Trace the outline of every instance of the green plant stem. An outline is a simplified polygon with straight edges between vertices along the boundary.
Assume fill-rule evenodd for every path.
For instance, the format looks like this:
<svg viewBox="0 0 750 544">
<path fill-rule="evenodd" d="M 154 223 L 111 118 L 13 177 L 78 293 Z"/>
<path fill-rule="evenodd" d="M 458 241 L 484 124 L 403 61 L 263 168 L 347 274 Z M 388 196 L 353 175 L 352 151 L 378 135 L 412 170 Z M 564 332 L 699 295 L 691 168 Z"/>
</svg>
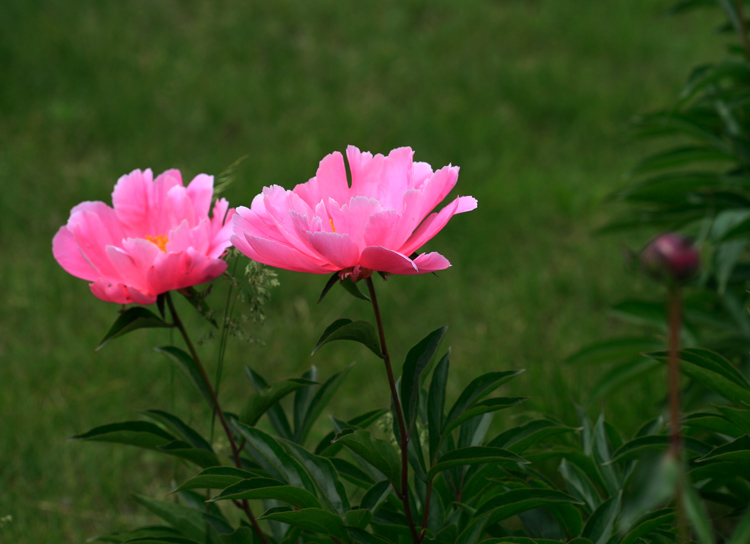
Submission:
<svg viewBox="0 0 750 544">
<path fill-rule="evenodd" d="M 201 362 L 197 352 L 182 322 L 177 313 L 171 297 L 171 292 L 167 292 L 165 297 L 175 326 L 178 328 L 189 351 L 201 373 L 202 378 L 211 396 L 212 403 L 211 407 L 220 420 L 230 443 L 235 463 L 238 468 L 242 468 L 240 453 L 223 411 L 220 406 L 216 393 Z M 261 541 L 265 544 L 269 544 L 257 520 L 253 514 L 247 501 L 243 500 L 239 506 L 246 514 Z"/>
<path fill-rule="evenodd" d="M 365 279 L 368 288 L 378 328 L 381 349 L 387 373 L 390 390 L 399 426 L 399 438 L 401 453 L 401 480 L 400 499 L 403 505 L 406 518 L 414 543 L 419 544 L 420 538 L 415 526 L 409 502 L 408 483 L 408 446 L 410 437 L 407 430 L 397 390 L 390 357 L 387 347 L 382 319 L 372 278 Z"/>
<path fill-rule="evenodd" d="M 680 429 L 680 404 L 680 379 L 679 371 L 680 335 L 682 324 L 682 288 L 678 285 L 674 285 L 669 288 L 667 305 L 669 314 L 669 345 L 668 368 L 668 381 L 671 433 L 669 453 L 678 465 L 678 475 L 675 483 L 674 498 L 677 510 L 678 538 L 680 543 L 687 543 L 687 525 L 685 508 L 683 496 L 683 488 L 684 484 L 682 458 L 682 441 Z"/>
</svg>

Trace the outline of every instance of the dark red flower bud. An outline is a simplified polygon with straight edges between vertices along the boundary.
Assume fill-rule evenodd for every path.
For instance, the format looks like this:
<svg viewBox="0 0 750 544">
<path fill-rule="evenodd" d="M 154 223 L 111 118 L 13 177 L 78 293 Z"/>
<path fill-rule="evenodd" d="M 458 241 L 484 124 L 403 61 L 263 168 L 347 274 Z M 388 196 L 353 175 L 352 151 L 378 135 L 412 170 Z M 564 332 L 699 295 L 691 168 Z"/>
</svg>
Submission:
<svg viewBox="0 0 750 544">
<path fill-rule="evenodd" d="M 648 274 L 656 279 L 664 281 L 683 282 L 694 276 L 700 267 L 700 255 L 691 239 L 678 233 L 667 233 L 654 238 L 642 251 L 640 255 L 640 262 L 643 268 Z"/>
</svg>

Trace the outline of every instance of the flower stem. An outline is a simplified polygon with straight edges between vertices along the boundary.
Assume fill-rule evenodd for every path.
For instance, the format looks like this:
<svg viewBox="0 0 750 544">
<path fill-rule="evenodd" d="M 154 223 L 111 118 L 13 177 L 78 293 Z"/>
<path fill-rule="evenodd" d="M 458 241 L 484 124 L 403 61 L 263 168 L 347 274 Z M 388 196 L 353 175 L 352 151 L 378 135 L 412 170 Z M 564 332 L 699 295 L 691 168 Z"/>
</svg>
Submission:
<svg viewBox="0 0 750 544">
<path fill-rule="evenodd" d="M 214 388 L 211 383 L 184 325 L 178 315 L 171 297 L 171 292 L 167 292 L 165 297 L 175 326 L 178 328 L 189 351 L 201 374 L 201 376 L 210 394 L 212 403 L 211 407 L 218 416 L 228 438 L 230 443 L 236 468 L 242 468 L 240 456 L 240 451 L 236 444 L 231 430 L 221 408 L 216 394 Z M 264 544 L 269 544 L 250 508 L 246 499 L 239 503 L 234 503 L 245 512 L 253 527 L 260 539 Z"/>
<path fill-rule="evenodd" d="M 678 475 L 675 483 L 674 496 L 677 511 L 678 539 L 680 543 L 687 543 L 687 527 L 685 507 L 683 497 L 683 490 L 684 482 L 682 460 L 682 441 L 680 429 L 680 384 L 679 373 L 680 333 L 682 325 L 682 288 L 678 285 L 672 285 L 669 289 L 667 305 L 669 314 L 669 344 L 668 367 L 668 381 L 671 435 L 669 453 L 678 465 Z"/>
<path fill-rule="evenodd" d="M 408 446 L 410 437 L 407 430 L 397 390 L 390 357 L 387 347 L 382 319 L 372 278 L 365 279 L 368 288 L 378 328 L 381 349 L 387 373 L 391 395 L 399 426 L 399 443 L 401 451 L 401 474 L 400 499 L 403 505 L 405 514 L 414 544 L 419 544 L 420 537 L 416 529 L 409 502 L 408 479 Z"/>
</svg>

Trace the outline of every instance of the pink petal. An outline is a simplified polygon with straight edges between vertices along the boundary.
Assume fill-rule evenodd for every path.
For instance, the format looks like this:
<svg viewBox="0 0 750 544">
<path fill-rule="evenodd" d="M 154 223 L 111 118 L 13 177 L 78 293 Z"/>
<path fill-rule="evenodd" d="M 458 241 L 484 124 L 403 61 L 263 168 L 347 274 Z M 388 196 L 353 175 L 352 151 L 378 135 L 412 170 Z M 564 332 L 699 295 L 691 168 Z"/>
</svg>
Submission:
<svg viewBox="0 0 750 544">
<path fill-rule="evenodd" d="M 320 163 L 315 179 L 317 180 L 318 189 L 325 199 L 332 198 L 341 204 L 349 201 L 349 189 L 346 170 L 342 154 L 337 151 L 325 157 Z"/>
<path fill-rule="evenodd" d="M 217 277 L 226 270 L 227 263 L 219 259 L 212 259 L 197 252 L 192 247 L 187 250 L 179 253 L 162 253 L 157 258 L 153 266 L 147 271 L 147 280 L 150 291 L 158 294 L 171 290 L 180 289 L 207 282 Z"/>
<path fill-rule="evenodd" d="M 190 183 L 187 188 L 187 194 L 192 202 L 194 212 L 198 221 L 202 218 L 208 216 L 210 208 L 211 200 L 213 197 L 214 177 L 204 174 L 198 174 Z"/>
<path fill-rule="evenodd" d="M 343 269 L 356 265 L 359 257 L 359 250 L 356 245 L 347 234 L 341 234 L 320 231 L 322 232 L 308 232 L 307 236 L 311 244 L 321 257 L 325 261 L 332 264 L 335 269 Z"/>
<path fill-rule="evenodd" d="M 414 264 L 417 266 L 419 274 L 432 272 L 449 268 L 451 264 L 445 257 L 438 253 L 433 252 L 426 254 L 421 254 L 414 260 Z"/>
<path fill-rule="evenodd" d="M 110 245 L 119 246 L 122 242 L 122 232 L 114 215 L 114 211 L 105 204 L 100 202 L 87 202 L 75 207 L 68 222 L 67 229 L 73 233 L 77 245 L 87 260 L 100 276 L 112 278 L 118 277 L 118 272 L 110 261 L 105 248 Z"/>
<path fill-rule="evenodd" d="M 446 225 L 453 215 L 474 209 L 476 208 L 477 202 L 473 197 L 460 197 L 444 207 L 440 212 L 431 214 L 419 227 L 400 250 L 402 253 L 410 255 L 435 236 Z"/>
<path fill-rule="evenodd" d="M 422 189 L 420 220 L 427 216 L 431 212 L 440 204 L 455 186 L 457 182 L 459 171 L 459 167 L 444 167 L 434 173 L 432 177 L 423 184 Z"/>
<path fill-rule="evenodd" d="M 403 147 L 392 150 L 386 158 L 384 162 L 382 174 L 384 184 L 380 185 L 381 192 L 377 197 L 385 209 L 400 209 L 402 202 L 402 197 L 405 192 L 412 188 L 413 158 L 413 150 L 408 147 Z"/>
<path fill-rule="evenodd" d="M 118 221 L 122 224 L 126 231 L 128 236 L 141 237 L 151 233 L 150 215 L 151 197 L 153 189 L 153 178 L 151 170 L 147 169 L 143 172 L 136 170 L 119 178 L 112 195 L 113 204 Z"/>
<path fill-rule="evenodd" d="M 387 272 L 395 274 L 414 274 L 419 273 L 417 267 L 409 258 L 398 252 L 382 247 L 373 246 L 365 248 L 361 254 L 359 263 L 361 267 L 382 272 Z"/>
<path fill-rule="evenodd" d="M 85 256 L 76 242 L 75 237 L 71 231 L 65 225 L 58 230 L 53 239 L 53 255 L 62 268 L 72 275 L 76 277 L 90 281 L 96 280 L 99 276 L 97 271 Z"/>
<path fill-rule="evenodd" d="M 232 244 L 241 252 L 253 260 L 271 266 L 293 271 L 323 274 L 336 271 L 337 268 L 320 259 L 314 259 L 287 245 L 274 241 L 239 233 L 235 230 L 231 240 Z"/>
<path fill-rule="evenodd" d="M 156 296 L 142 293 L 121 283 L 114 283 L 102 278 L 89 285 L 90 289 L 95 296 L 103 301 L 112 302 L 120 304 L 128 304 L 133 303 L 145 305 L 153 304 L 156 300 Z"/>
<path fill-rule="evenodd" d="M 382 175 L 385 157 L 380 154 L 374 156 L 368 152 L 362 152 L 357 148 L 353 146 L 348 146 L 346 152 L 352 179 L 351 194 L 358 196 L 365 196 L 379 200 L 381 192 L 380 187 L 384 184 Z"/>
</svg>

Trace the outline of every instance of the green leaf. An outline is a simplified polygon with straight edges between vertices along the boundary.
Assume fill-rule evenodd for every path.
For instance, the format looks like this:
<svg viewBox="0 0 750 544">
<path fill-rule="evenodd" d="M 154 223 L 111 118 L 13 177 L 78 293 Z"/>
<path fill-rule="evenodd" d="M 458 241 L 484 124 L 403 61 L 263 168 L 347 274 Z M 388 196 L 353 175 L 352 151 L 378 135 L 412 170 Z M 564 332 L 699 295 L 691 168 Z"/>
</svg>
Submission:
<svg viewBox="0 0 750 544">
<path fill-rule="evenodd" d="M 447 325 L 433 331 L 409 350 L 402 368 L 402 374 L 400 382 L 400 399 L 408 435 L 411 431 L 416 417 L 417 407 L 419 402 L 420 382 L 420 375 L 435 354 L 447 330 Z"/>
<path fill-rule="evenodd" d="M 133 540 L 142 539 L 158 539 L 170 538 L 177 539 L 182 538 L 180 532 L 170 527 L 162 526 L 149 526 L 136 529 L 132 531 L 122 532 L 117 532 L 104 536 L 92 538 L 90 542 L 108 542 L 120 544 Z M 195 541 L 190 540 L 189 543 L 191 544 Z M 163 539 L 162 542 L 168 542 Z"/>
<path fill-rule="evenodd" d="M 380 504 L 385 500 L 392 490 L 392 485 L 388 480 L 384 480 L 377 483 L 367 490 L 360 503 L 360 508 L 367 509 L 374 513 Z"/>
<path fill-rule="evenodd" d="M 358 342 L 362 344 L 369 349 L 377 356 L 382 359 L 383 355 L 381 351 L 378 337 L 374 328 L 369 322 L 363 321 L 358 321 L 354 322 L 349 319 L 342 318 L 335 321 L 325 330 L 316 344 L 311 354 L 312 356 L 322 346 L 332 341 L 345 340 L 350 340 Z"/>
<path fill-rule="evenodd" d="M 288 524 L 294 527 L 320 534 L 348 540 L 347 533 L 344 528 L 344 523 L 341 517 L 333 513 L 317 508 L 306 508 L 295 511 L 291 511 L 267 513 L 263 515 L 260 519 L 275 521 Z"/>
<path fill-rule="evenodd" d="M 253 478 L 231 485 L 209 501 L 232 500 L 275 500 L 284 502 L 296 508 L 320 508 L 321 505 L 317 497 L 305 489 L 298 487 L 280 484 L 277 480 L 266 478 Z"/>
<path fill-rule="evenodd" d="M 228 466 L 219 466 L 217 467 L 210 467 L 205 469 L 195 476 L 189 479 L 176 489 L 173 493 L 181 491 L 197 489 L 224 489 L 241 481 L 256 477 L 254 473 L 246 470 Z"/>
<path fill-rule="evenodd" d="M 591 389 L 589 393 L 589 402 L 592 403 L 602 398 L 606 397 L 616 390 L 631 382 L 641 379 L 647 374 L 655 370 L 660 367 L 659 363 L 650 358 L 640 357 L 640 358 L 623 363 L 612 368 L 603 375 L 595 384 Z"/>
<path fill-rule="evenodd" d="M 344 459 L 336 457 L 330 458 L 330 459 L 340 476 L 351 483 L 363 489 L 369 489 L 375 482 L 372 476 L 354 464 Z"/>
<path fill-rule="evenodd" d="M 345 519 L 347 525 L 361 529 L 364 529 L 369 524 L 373 517 L 373 513 L 367 509 L 355 509 L 346 512 Z"/>
<path fill-rule="evenodd" d="M 249 396 L 240 416 L 240 420 L 250 426 L 254 426 L 262 416 L 266 412 L 283 398 L 289 394 L 301 388 L 320 384 L 311 380 L 299 379 L 290 379 L 284 381 L 275 383 Z"/>
<path fill-rule="evenodd" d="M 626 443 L 612 454 L 611 462 L 621 462 L 636 459 L 641 456 L 644 452 L 655 451 L 661 451 L 666 449 L 670 446 L 671 437 L 663 435 L 650 435 L 638 437 Z M 710 451 L 710 447 L 703 443 L 695 439 L 688 437 L 684 437 L 683 442 L 683 447 L 704 456 Z"/>
<path fill-rule="evenodd" d="M 523 370 L 508 371 L 491 372 L 475 378 L 464 390 L 456 401 L 445 419 L 443 427 L 444 429 L 475 403 L 491 393 L 506 382 L 523 372 Z"/>
<path fill-rule="evenodd" d="M 117 337 L 122 336 L 137 329 L 148 328 L 170 328 L 171 326 L 147 309 L 142 307 L 134 307 L 125 311 L 120 315 L 99 344 L 95 349 L 95 352 L 99 350 L 111 340 Z"/>
<path fill-rule="evenodd" d="M 595 510 L 583 529 L 582 536 L 591 540 L 592 544 L 607 544 L 612 534 L 615 521 L 620 512 L 621 500 L 621 492 L 615 496 L 604 502 Z"/>
<path fill-rule="evenodd" d="M 355 417 L 345 422 L 340 422 L 340 427 L 326 435 L 320 442 L 315 450 L 315 454 L 319 455 L 323 454 L 327 457 L 332 457 L 341 449 L 341 445 L 332 444 L 333 440 L 338 433 L 345 429 L 365 429 L 388 412 L 388 410 L 382 409 L 370 411 Z"/>
<path fill-rule="evenodd" d="M 651 171 L 678 167 L 694 163 L 713 162 L 734 162 L 735 158 L 731 153 L 719 150 L 713 147 L 696 145 L 689 145 L 669 149 L 658 153 L 653 154 L 643 159 L 635 165 L 631 171 L 631 175 L 643 174 Z"/>
<path fill-rule="evenodd" d="M 513 453 L 500 448 L 484 446 L 473 446 L 450 451 L 439 458 L 436 464 L 431 467 L 427 475 L 428 480 L 433 478 L 439 473 L 454 467 L 490 463 L 507 465 L 528 464 L 528 461 Z"/>
<path fill-rule="evenodd" d="M 329 459 L 315 455 L 297 444 L 288 441 L 283 444 L 303 464 L 315 482 L 332 509 L 342 515 L 351 508 L 347 496 L 346 491 L 339 479 L 338 474 L 333 464 Z"/>
<path fill-rule="evenodd" d="M 521 397 L 517 398 L 493 398 L 478 402 L 444 427 L 442 433 L 446 435 L 459 426 L 468 420 L 486 413 L 491 413 L 515 406 L 527 400 L 529 397 Z"/>
<path fill-rule="evenodd" d="M 120 443 L 155 450 L 177 439 L 174 436 L 152 423 L 140 421 L 128 421 L 119 423 L 109 424 L 96 427 L 85 433 L 74 436 L 69 440 L 85 440 Z"/>
<path fill-rule="evenodd" d="M 731 538 L 727 542 L 727 544 L 744 544 L 750 541 L 750 508 L 748 508 L 745 514 L 736 526 Z"/>
<path fill-rule="evenodd" d="M 327 281 L 317 301 L 318 304 L 320 304 L 332 287 L 340 280 L 339 273 L 338 271 L 332 274 Z"/>
<path fill-rule="evenodd" d="M 280 437 L 287 439 L 291 439 L 293 435 L 289 422 L 283 409 L 279 404 L 272 404 L 266 411 L 269 420 Z M 245 369 L 247 377 L 257 392 L 259 392 L 269 386 L 265 379 L 248 365 L 246 365 Z M 302 392 L 307 392 L 312 388 L 301 388 L 296 391 L 295 398 Z"/>
<path fill-rule="evenodd" d="M 720 413 L 739 428 L 743 434 L 750 434 L 750 409 L 740 408 L 736 408 L 728 406 L 715 406 Z"/>
<path fill-rule="evenodd" d="M 337 436 L 334 441 L 342 444 L 352 452 L 370 464 L 382 473 L 395 487 L 400 488 L 401 472 L 400 460 L 396 451 L 389 443 L 381 439 L 375 437 L 367 431 L 361 430 L 357 430 L 352 432 L 346 432 Z"/>
<path fill-rule="evenodd" d="M 445 397 L 450 364 L 449 360 L 451 351 L 450 350 L 443 356 L 436 366 L 432 378 L 428 395 L 427 410 L 428 422 L 429 454 L 431 463 L 436 457 L 440 441 L 440 433 L 443 423 L 445 404 Z"/>
<path fill-rule="evenodd" d="M 507 449 L 515 453 L 519 454 L 523 452 L 531 446 L 543 440 L 559 434 L 570 432 L 575 429 L 561 425 L 546 418 L 532 421 L 520 426 L 509 429 L 499 435 L 488 443 L 489 446 Z"/>
<path fill-rule="evenodd" d="M 642 517 L 634 524 L 632 529 L 620 542 L 620 544 L 634 544 L 639 543 L 639 539 L 646 537 L 656 530 L 666 525 L 672 525 L 675 513 L 670 509 L 662 509 L 648 513 Z"/>
<path fill-rule="evenodd" d="M 177 504 L 162 501 L 158 501 L 147 497 L 135 494 L 134 498 L 137 502 L 168 523 L 187 537 L 198 542 L 202 542 L 206 541 L 208 535 L 212 533 L 216 534 L 204 520 L 201 511 Z"/>
<path fill-rule="evenodd" d="M 221 465 L 215 453 L 204 449 L 195 448 L 186 442 L 180 440 L 176 440 L 156 449 L 162 452 L 182 458 L 194 463 L 202 468 L 204 468 Z"/>
<path fill-rule="evenodd" d="M 209 287 L 203 291 L 199 291 L 194 287 L 190 287 L 177 290 L 185 299 L 189 303 L 194 307 L 198 314 L 211 324 L 214 328 L 218 329 L 219 327 L 217 322 L 213 316 L 210 308 L 206 301 L 207 296 L 212 286 L 210 284 Z"/>
<path fill-rule="evenodd" d="M 595 486 L 587 476 L 580 468 L 563 458 L 559 467 L 559 470 L 563 476 L 566 482 L 568 490 L 571 495 L 583 501 L 592 513 L 603 502 L 601 497 Z"/>
<path fill-rule="evenodd" d="M 658 175 L 630 187 L 620 193 L 619 197 L 629 201 L 672 204 L 676 201 L 687 202 L 690 194 L 703 191 L 714 191 L 725 186 L 726 182 L 722 175 L 705 172 L 680 172 Z"/>
<path fill-rule="evenodd" d="M 732 437 L 736 437 L 746 433 L 738 426 L 726 418 L 712 413 L 701 412 L 687 415 L 683 421 L 683 425 L 688 428 L 703 429 L 722 434 Z"/>
<path fill-rule="evenodd" d="M 195 448 L 213 452 L 213 448 L 199 433 L 176 416 L 161 410 L 147 410 L 143 412 L 145 415 L 162 423 L 181 436 Z"/>
<path fill-rule="evenodd" d="M 733 367 L 731 363 L 719 355 L 709 350 L 696 348 L 684 349 L 680 354 L 680 365 L 682 372 L 698 383 L 736 403 L 750 405 L 750 386 L 745 378 Z M 669 355 L 665 352 L 656 352 L 647 355 L 663 362 L 667 361 Z"/>
<path fill-rule="evenodd" d="M 745 435 L 729 443 L 715 448 L 698 459 L 697 462 L 714 461 L 721 460 L 722 462 L 727 461 L 746 463 L 750 463 L 750 436 Z"/>
<path fill-rule="evenodd" d="M 393 544 L 393 542 L 382 537 L 378 536 L 356 527 L 351 527 L 349 526 L 345 528 L 356 542 L 360 544 Z"/>
<path fill-rule="evenodd" d="M 357 284 L 353 282 L 350 278 L 346 278 L 340 282 L 341 286 L 354 297 L 365 301 L 370 302 L 370 298 L 362 293 L 359 288 Z"/>
<path fill-rule="evenodd" d="M 530 509 L 548 506 L 557 503 L 584 504 L 575 498 L 561 492 L 549 489 L 515 489 L 498 495 L 485 502 L 478 508 L 476 513 L 477 517 L 489 514 L 489 524 L 491 525 Z"/>
<path fill-rule="evenodd" d="M 234 427 L 246 440 L 245 449 L 249 451 L 257 462 L 274 477 L 293 486 L 306 489 L 314 494 L 315 486 L 303 466 L 286 452 L 282 446 L 276 439 L 260 430 L 246 425 L 234 419 L 231 423 Z"/>
<path fill-rule="evenodd" d="M 325 408 L 330 402 L 341 384 L 348 374 L 353 366 L 353 363 L 342 371 L 334 374 L 317 389 L 314 396 L 307 406 L 306 412 L 302 416 L 302 424 L 295 428 L 294 441 L 303 445 L 314 424 L 320 416 Z M 295 422 L 297 420 L 295 413 Z M 298 393 L 302 393 L 301 389 Z"/>
<path fill-rule="evenodd" d="M 664 347 L 664 343 L 648 337 L 638 337 L 620 338 L 588 345 L 563 361 L 567 364 L 596 364 L 608 362 L 615 362 L 622 360 L 629 359 L 643 352 L 654 351 L 658 350 Z"/>
<path fill-rule="evenodd" d="M 683 498 L 683 502 L 685 506 L 685 512 L 688 518 L 691 522 L 696 535 L 697 535 L 699 544 L 715 544 L 711 523 L 707 512 L 688 475 L 682 487 Z"/>
<path fill-rule="evenodd" d="M 200 368 L 190 355 L 175 346 L 154 347 L 155 351 L 165 354 L 173 363 L 177 365 L 194 384 L 212 409 L 216 409 L 210 385 L 206 380 L 204 375 Z"/>
</svg>

